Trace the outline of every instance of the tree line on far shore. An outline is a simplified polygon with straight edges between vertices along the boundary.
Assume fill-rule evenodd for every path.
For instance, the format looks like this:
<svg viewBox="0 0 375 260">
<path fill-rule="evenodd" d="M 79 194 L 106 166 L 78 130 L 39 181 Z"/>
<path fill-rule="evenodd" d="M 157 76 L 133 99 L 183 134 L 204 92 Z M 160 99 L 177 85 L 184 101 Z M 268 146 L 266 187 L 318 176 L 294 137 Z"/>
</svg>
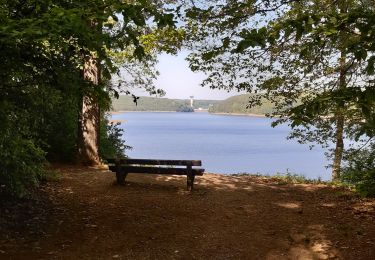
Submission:
<svg viewBox="0 0 375 260">
<path fill-rule="evenodd" d="M 129 96 L 124 95 L 117 98 L 112 99 L 112 110 L 115 111 L 177 111 L 185 107 L 190 107 L 190 99 L 173 99 L 157 97 L 151 97 L 141 96 L 137 99 L 137 103 L 134 102 L 133 98 Z M 218 100 L 194 100 L 193 108 L 197 109 L 200 108 L 204 109 L 208 109 L 210 105 L 215 104 L 219 102 Z"/>
<path fill-rule="evenodd" d="M 252 94 L 244 94 L 240 95 L 237 95 L 224 100 L 194 100 L 193 109 L 207 109 L 211 113 L 255 114 L 260 115 L 270 114 L 273 111 L 272 104 L 266 100 L 263 101 L 261 106 L 253 107 L 249 107 L 249 102 L 251 99 Z M 174 99 L 140 96 L 136 104 L 130 96 L 121 96 L 117 99 L 116 97 L 112 101 L 112 107 L 113 111 L 177 111 L 186 110 L 187 112 L 190 105 L 190 100 L 186 99 Z"/>
</svg>

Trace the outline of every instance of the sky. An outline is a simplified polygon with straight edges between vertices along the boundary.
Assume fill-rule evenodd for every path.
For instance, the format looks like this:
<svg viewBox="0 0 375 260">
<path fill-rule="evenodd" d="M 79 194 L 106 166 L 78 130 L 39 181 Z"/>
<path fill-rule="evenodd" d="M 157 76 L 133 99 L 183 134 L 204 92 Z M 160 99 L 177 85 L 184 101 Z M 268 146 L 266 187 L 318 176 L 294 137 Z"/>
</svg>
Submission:
<svg viewBox="0 0 375 260">
<path fill-rule="evenodd" d="M 160 74 L 155 83 L 157 88 L 160 88 L 166 91 L 165 98 L 186 99 L 193 95 L 195 99 L 210 99 L 221 100 L 236 95 L 241 94 L 235 91 L 229 93 L 224 90 L 213 90 L 207 87 L 200 86 L 201 82 L 205 79 L 205 75 L 202 73 L 194 73 L 189 69 L 188 62 L 184 59 L 188 56 L 188 51 L 182 51 L 176 56 L 166 54 L 159 55 L 159 61 L 157 68 Z"/>
</svg>

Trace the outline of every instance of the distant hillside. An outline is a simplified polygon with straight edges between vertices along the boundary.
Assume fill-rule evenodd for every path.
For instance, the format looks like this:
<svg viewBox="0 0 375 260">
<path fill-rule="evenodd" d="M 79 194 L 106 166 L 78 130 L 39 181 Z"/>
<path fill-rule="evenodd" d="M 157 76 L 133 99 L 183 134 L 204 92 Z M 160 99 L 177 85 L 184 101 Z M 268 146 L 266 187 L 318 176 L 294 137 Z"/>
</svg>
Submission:
<svg viewBox="0 0 375 260">
<path fill-rule="evenodd" d="M 244 94 L 242 95 L 235 96 L 227 99 L 214 104 L 209 108 L 209 112 L 212 113 L 230 113 L 237 114 L 235 113 L 242 114 L 255 114 L 264 115 L 264 114 L 272 112 L 272 105 L 269 101 L 264 101 L 263 105 L 259 107 L 256 107 L 248 109 L 246 108 L 249 102 L 250 94 Z"/>
<path fill-rule="evenodd" d="M 113 99 L 112 102 L 113 111 L 182 111 L 186 107 L 190 107 L 190 100 L 178 99 L 159 98 L 151 97 L 140 97 L 137 102 L 137 106 L 133 101 L 133 98 L 130 96 L 120 96 L 119 99 Z M 194 100 L 194 108 L 199 108 L 208 109 L 210 105 L 216 104 L 219 100 Z"/>
</svg>

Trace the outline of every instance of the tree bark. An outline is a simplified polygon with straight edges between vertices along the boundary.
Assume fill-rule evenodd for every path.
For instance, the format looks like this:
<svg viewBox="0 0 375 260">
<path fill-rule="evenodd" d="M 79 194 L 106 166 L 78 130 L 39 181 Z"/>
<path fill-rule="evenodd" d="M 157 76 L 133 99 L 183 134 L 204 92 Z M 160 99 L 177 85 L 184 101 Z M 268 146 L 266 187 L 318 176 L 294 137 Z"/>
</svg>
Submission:
<svg viewBox="0 0 375 260">
<path fill-rule="evenodd" d="M 333 164 L 332 173 L 332 180 L 336 180 L 340 178 L 341 170 L 341 166 L 344 148 L 344 127 L 345 123 L 344 108 L 345 104 L 338 104 L 338 106 L 335 117 L 336 119 L 336 144 Z M 347 75 L 346 66 L 346 55 L 342 50 L 340 60 L 340 73 L 339 84 L 338 89 L 346 89 L 346 73 Z"/>
<path fill-rule="evenodd" d="M 344 138 L 345 116 L 345 105 L 344 101 L 339 101 L 335 116 L 336 122 L 336 145 L 335 149 L 333 165 L 332 174 L 332 179 L 337 181 L 340 177 L 341 173 L 341 166 L 344 148 Z M 347 58 L 344 43 L 347 39 L 348 36 L 343 29 L 340 35 L 340 39 L 342 46 L 340 46 L 340 54 L 339 67 L 340 71 L 338 87 L 339 90 L 343 90 L 347 87 L 347 83 L 346 79 L 348 71 L 347 70 Z M 347 1 L 343 0 L 338 2 L 338 6 L 341 14 L 348 13 L 348 5 Z"/>
<path fill-rule="evenodd" d="M 78 162 L 87 165 L 97 165 L 100 163 L 99 154 L 99 138 L 100 116 L 100 111 L 98 103 L 96 99 L 91 96 L 87 95 L 82 97 L 82 106 L 80 112 L 79 118 L 78 137 Z M 91 57 L 84 61 L 83 75 L 84 79 L 89 81 L 93 83 L 94 85 L 98 85 L 99 81 L 99 73 L 95 58 Z"/>
<path fill-rule="evenodd" d="M 341 164 L 343 155 L 344 145 L 343 137 L 344 123 L 345 118 L 344 117 L 341 112 L 341 114 L 340 115 L 336 114 L 336 143 L 334 159 L 332 173 L 332 180 L 336 180 L 340 178 L 341 170 Z"/>
</svg>

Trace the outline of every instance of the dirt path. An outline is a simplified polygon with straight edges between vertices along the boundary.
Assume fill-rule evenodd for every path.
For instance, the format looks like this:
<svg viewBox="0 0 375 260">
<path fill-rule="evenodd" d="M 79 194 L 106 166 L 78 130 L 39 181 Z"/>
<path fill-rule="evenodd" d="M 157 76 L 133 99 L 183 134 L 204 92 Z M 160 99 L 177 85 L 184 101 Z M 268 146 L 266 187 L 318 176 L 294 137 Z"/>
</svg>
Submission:
<svg viewBox="0 0 375 260">
<path fill-rule="evenodd" d="M 209 174 L 196 178 L 196 189 L 192 195 L 185 191 L 186 177 L 129 175 L 126 186 L 118 186 L 114 184 L 114 175 L 106 170 L 71 167 L 60 167 L 62 176 L 60 181 L 47 184 L 39 197 L 13 205 L 3 200 L 0 211 L 0 259 L 7 259 L 375 259 L 375 200 L 361 200 L 349 195 L 342 191 L 321 185 L 282 185 L 272 180 L 252 177 L 231 177 Z"/>
</svg>

